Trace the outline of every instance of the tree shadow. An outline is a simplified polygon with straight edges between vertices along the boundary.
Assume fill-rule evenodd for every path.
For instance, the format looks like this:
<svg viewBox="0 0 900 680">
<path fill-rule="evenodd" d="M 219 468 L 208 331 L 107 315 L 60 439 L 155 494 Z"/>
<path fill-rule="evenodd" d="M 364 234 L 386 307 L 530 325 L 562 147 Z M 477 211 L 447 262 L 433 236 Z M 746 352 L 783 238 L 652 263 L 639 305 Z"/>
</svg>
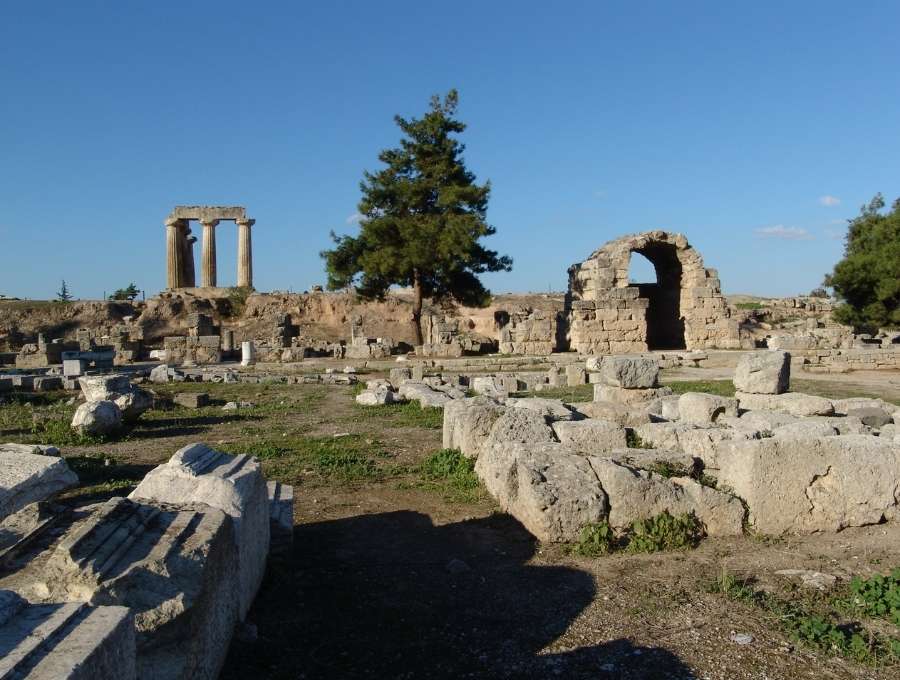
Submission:
<svg viewBox="0 0 900 680">
<path fill-rule="evenodd" d="M 247 620 L 259 627 L 256 642 L 234 640 L 221 678 L 602 678 L 693 678 L 693 672 L 668 650 L 635 647 L 627 640 L 617 640 L 560 654 L 540 653 L 564 633 L 596 595 L 592 575 L 570 567 L 526 565 L 537 549 L 537 542 L 516 520 L 502 514 L 435 527 L 428 516 L 408 510 L 296 526 L 292 553 L 270 561 L 266 579 Z"/>
</svg>

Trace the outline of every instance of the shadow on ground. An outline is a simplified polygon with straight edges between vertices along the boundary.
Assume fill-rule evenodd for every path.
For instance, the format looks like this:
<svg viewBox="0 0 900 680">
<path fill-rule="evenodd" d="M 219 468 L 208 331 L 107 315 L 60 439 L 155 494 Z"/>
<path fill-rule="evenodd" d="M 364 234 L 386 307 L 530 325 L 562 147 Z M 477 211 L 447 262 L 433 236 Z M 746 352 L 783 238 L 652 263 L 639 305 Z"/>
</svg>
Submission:
<svg viewBox="0 0 900 680">
<path fill-rule="evenodd" d="M 556 678 L 693 678 L 692 672 L 677 657 L 662 649 L 636 648 L 627 640 L 616 640 L 555 655 L 540 652 L 563 634 L 596 594 L 592 576 L 568 567 L 526 565 L 536 550 L 536 541 L 514 520 L 504 514 L 435 527 L 428 516 L 416 512 L 400 511 L 297 526 L 292 555 L 271 561 L 267 577 L 248 620 L 258 626 L 258 640 L 251 642 L 234 641 L 221 678 Z"/>
</svg>

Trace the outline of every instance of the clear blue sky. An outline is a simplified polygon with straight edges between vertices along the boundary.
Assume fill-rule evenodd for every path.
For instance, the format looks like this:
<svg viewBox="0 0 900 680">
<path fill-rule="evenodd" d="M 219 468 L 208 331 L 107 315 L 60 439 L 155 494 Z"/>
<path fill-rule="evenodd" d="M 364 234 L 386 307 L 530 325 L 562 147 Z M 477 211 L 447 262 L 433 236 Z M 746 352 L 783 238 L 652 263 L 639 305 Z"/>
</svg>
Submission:
<svg viewBox="0 0 900 680">
<path fill-rule="evenodd" d="M 683 232 L 720 273 L 725 291 L 778 295 L 809 291 L 840 256 L 845 222 L 879 190 L 890 203 L 900 192 L 900 49 L 894 35 L 900 22 L 900 2 L 654 2 L 325 2 L 44 1 L 0 3 L 0 294 L 51 298 L 64 277 L 77 297 L 95 297 L 131 281 L 152 294 L 165 285 L 164 217 L 175 204 L 242 204 L 253 218 L 256 288 L 304 290 L 325 279 L 318 252 L 329 244 L 328 231 L 352 231 L 362 170 L 377 168 L 377 152 L 399 140 L 392 116 L 423 113 L 431 94 L 459 88 L 469 168 L 494 185 L 488 218 L 499 231 L 489 245 L 515 258 L 514 272 L 486 277 L 494 292 L 564 289 L 567 267 L 613 237 L 655 227 Z M 234 285 L 236 234 L 229 222 L 218 228 L 220 285 Z"/>
</svg>

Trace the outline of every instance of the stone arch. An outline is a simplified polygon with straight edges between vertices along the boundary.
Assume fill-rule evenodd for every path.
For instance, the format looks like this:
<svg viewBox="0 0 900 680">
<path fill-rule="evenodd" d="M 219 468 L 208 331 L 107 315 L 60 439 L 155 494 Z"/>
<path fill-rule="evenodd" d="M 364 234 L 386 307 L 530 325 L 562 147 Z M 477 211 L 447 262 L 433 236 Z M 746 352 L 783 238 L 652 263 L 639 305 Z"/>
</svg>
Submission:
<svg viewBox="0 0 900 680">
<path fill-rule="evenodd" d="M 702 258 L 682 234 L 659 231 L 650 231 L 618 238 L 605 244 L 584 261 L 570 267 L 567 299 L 570 348 L 586 354 L 626 353 L 662 349 L 740 348 L 740 334 L 737 321 L 731 318 L 716 271 L 705 267 Z M 629 270 L 632 253 L 640 253 L 652 263 L 657 273 L 657 282 L 632 284 L 629 280 Z"/>
</svg>

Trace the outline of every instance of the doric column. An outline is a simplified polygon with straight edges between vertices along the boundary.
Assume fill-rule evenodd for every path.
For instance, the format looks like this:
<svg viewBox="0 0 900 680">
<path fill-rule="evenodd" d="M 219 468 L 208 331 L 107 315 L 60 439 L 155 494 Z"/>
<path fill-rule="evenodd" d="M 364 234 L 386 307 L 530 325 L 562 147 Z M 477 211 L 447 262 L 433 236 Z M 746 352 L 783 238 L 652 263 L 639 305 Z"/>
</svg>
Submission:
<svg viewBox="0 0 900 680">
<path fill-rule="evenodd" d="M 194 245 L 198 239 L 191 234 L 189 223 L 186 219 L 183 223 L 183 266 L 184 271 L 182 279 L 182 286 L 187 287 L 193 287 L 196 285 L 194 251 Z"/>
<path fill-rule="evenodd" d="M 183 263 L 183 252 L 180 220 L 174 219 L 166 220 L 167 246 L 167 288 L 173 289 L 182 287 Z"/>
<path fill-rule="evenodd" d="M 238 287 L 252 287 L 252 250 L 251 227 L 255 224 L 255 220 L 251 219 L 236 220 L 238 227 L 238 254 L 237 283 Z"/>
<path fill-rule="evenodd" d="M 217 283 L 216 256 L 216 243 L 215 228 L 218 224 L 219 220 L 200 221 L 203 228 L 202 239 L 201 285 L 205 287 L 215 287 Z"/>
</svg>

